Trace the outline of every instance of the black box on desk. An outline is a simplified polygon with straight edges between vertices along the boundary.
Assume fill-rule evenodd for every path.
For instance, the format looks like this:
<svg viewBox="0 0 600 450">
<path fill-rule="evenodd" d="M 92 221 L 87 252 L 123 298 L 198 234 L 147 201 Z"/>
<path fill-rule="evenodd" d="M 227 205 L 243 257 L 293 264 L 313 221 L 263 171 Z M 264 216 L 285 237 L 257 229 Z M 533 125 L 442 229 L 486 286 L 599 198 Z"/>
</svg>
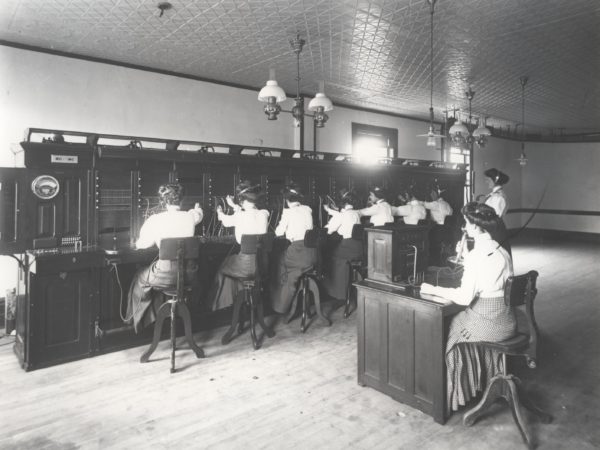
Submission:
<svg viewBox="0 0 600 450">
<path fill-rule="evenodd" d="M 438 286 L 453 288 L 460 287 L 463 274 L 463 266 L 447 267 L 429 266 L 426 270 L 424 280 L 427 283 Z"/>
<path fill-rule="evenodd" d="M 422 273 L 427 266 L 429 251 L 428 235 L 430 226 L 412 225 L 391 225 L 387 226 L 366 228 L 367 238 L 367 249 L 368 279 L 390 283 L 395 283 L 406 281 L 413 276 L 413 262 L 416 257 L 416 273 Z"/>
</svg>

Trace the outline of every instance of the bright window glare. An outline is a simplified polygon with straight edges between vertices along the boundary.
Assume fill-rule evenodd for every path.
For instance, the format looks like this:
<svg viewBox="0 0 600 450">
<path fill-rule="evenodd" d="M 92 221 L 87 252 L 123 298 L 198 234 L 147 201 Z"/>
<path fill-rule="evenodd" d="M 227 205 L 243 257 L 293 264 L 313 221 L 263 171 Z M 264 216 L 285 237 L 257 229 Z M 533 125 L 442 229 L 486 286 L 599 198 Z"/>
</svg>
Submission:
<svg viewBox="0 0 600 450">
<path fill-rule="evenodd" d="M 381 145 L 381 138 L 376 138 L 368 136 L 361 136 L 356 145 L 355 156 L 358 162 L 368 165 L 375 164 L 381 159 L 388 156 L 388 148 Z"/>
</svg>

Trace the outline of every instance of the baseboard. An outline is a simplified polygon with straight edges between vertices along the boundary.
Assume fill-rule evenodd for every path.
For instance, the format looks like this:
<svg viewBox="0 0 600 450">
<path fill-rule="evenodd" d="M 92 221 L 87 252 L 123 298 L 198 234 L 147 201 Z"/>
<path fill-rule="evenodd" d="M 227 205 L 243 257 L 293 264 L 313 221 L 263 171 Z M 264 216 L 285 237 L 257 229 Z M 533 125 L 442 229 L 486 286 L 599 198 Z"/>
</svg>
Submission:
<svg viewBox="0 0 600 450">
<path fill-rule="evenodd" d="M 600 244 L 600 233 L 595 233 L 547 229 L 531 228 L 526 228 L 519 233 L 519 236 L 532 238 L 552 240 L 564 240 L 590 242 Z M 519 231 L 519 229 L 509 229 L 509 235 L 513 235 Z"/>
</svg>

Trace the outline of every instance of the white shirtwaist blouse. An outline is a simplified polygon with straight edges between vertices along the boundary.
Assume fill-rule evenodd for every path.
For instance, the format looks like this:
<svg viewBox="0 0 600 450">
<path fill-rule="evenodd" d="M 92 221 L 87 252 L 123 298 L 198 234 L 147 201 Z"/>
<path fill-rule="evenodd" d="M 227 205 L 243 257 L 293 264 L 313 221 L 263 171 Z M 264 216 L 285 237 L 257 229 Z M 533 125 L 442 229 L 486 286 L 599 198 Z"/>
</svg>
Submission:
<svg viewBox="0 0 600 450">
<path fill-rule="evenodd" d="M 187 211 L 180 211 L 178 207 L 168 206 L 166 211 L 150 216 L 144 223 L 141 228 L 139 237 L 136 243 L 136 247 L 140 249 L 148 248 L 154 245 L 160 248 L 160 243 L 163 238 L 167 238 L 190 237 L 194 236 L 195 226 L 200 223 L 203 217 L 203 213 L 200 208 Z"/>
<path fill-rule="evenodd" d="M 469 305 L 476 297 L 487 298 L 503 297 L 505 284 L 508 277 L 513 275 L 512 259 L 504 249 L 486 233 L 475 236 L 474 241 L 474 248 L 465 256 L 464 265 L 464 272 L 460 288 L 448 288 L 437 286 L 428 289 L 426 293 L 428 293 L 446 298 L 458 304 Z"/>
<path fill-rule="evenodd" d="M 493 208 L 498 216 L 502 218 L 505 214 L 507 209 L 507 203 L 506 196 L 501 186 L 495 186 L 487 197 L 484 203 L 489 206 Z"/>
<path fill-rule="evenodd" d="M 235 227 L 235 234 L 236 240 L 240 245 L 242 235 L 247 234 L 262 234 L 267 233 L 269 213 L 267 210 L 259 210 L 255 208 L 250 208 L 246 210 L 238 209 L 232 214 L 228 215 L 223 213 L 219 213 L 218 216 L 225 227 Z"/>
<path fill-rule="evenodd" d="M 305 234 L 307 230 L 312 230 L 313 228 L 312 210 L 309 206 L 303 205 L 297 202 L 289 203 L 289 208 L 284 208 L 282 214 L 279 224 L 276 228 L 275 233 L 278 236 L 284 236 L 291 242 L 302 240 L 304 240 Z"/>
<path fill-rule="evenodd" d="M 373 205 L 369 207 L 359 210 L 360 216 L 370 216 L 370 222 L 375 226 L 380 226 L 394 221 L 390 205 L 384 199 L 380 199 Z"/>
<path fill-rule="evenodd" d="M 355 224 L 360 224 L 360 214 L 358 211 L 354 210 L 352 206 L 347 206 L 340 211 L 329 210 L 331 217 L 326 226 L 329 235 L 337 231 L 344 239 L 348 239 L 352 237 L 353 228 Z"/>
<path fill-rule="evenodd" d="M 444 225 L 446 217 L 452 215 L 453 211 L 450 205 L 446 201 L 439 197 L 436 201 L 430 202 L 424 202 L 425 208 L 430 210 L 431 216 L 436 223 L 440 225 Z"/>
</svg>

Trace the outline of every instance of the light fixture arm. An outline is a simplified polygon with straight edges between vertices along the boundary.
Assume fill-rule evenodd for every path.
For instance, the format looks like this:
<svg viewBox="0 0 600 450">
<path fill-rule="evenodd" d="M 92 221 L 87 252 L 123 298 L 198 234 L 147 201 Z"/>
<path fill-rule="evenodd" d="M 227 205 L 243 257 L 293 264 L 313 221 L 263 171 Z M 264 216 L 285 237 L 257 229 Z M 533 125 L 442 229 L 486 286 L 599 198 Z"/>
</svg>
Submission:
<svg viewBox="0 0 600 450">
<path fill-rule="evenodd" d="M 528 163 L 528 159 L 525 153 L 525 92 L 525 87 L 528 81 L 528 76 L 521 76 L 520 81 L 522 89 L 522 109 L 521 132 L 521 154 L 518 159 L 520 166 L 524 166 Z"/>
</svg>

